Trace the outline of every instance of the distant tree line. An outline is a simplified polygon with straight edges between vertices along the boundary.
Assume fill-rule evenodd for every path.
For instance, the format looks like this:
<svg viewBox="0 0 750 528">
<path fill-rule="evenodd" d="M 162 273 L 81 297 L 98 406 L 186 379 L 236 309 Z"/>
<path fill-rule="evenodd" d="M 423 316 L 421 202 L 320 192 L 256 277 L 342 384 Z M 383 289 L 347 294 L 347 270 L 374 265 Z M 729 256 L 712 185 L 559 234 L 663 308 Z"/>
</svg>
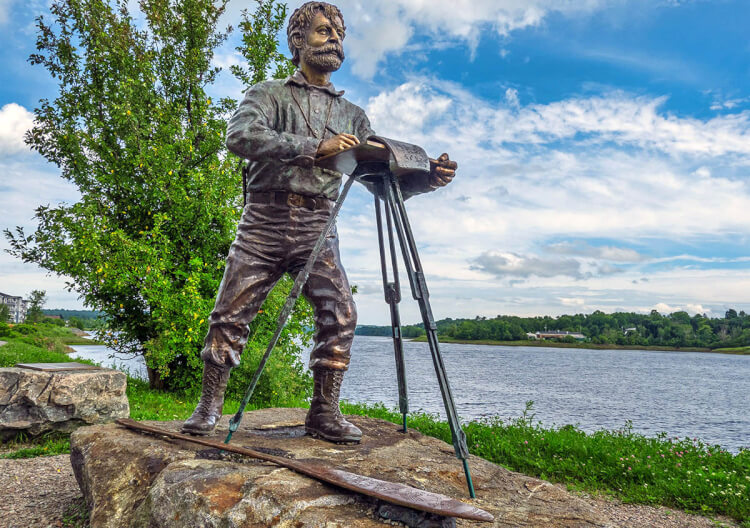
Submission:
<svg viewBox="0 0 750 528">
<path fill-rule="evenodd" d="M 541 331 L 558 331 L 581 332 L 591 343 L 644 346 L 693 347 L 713 348 L 750 346 L 750 314 L 730 308 L 722 317 L 710 318 L 705 315 L 697 314 L 691 317 L 687 312 L 679 311 L 664 316 L 654 309 L 648 314 L 621 312 L 609 314 L 599 311 L 588 314 L 564 315 L 557 317 L 544 316 L 526 317 L 499 315 L 495 318 L 477 317 L 473 319 L 445 319 L 437 321 L 438 335 L 463 340 L 517 341 L 528 339 L 526 334 Z M 390 326 L 361 326 L 357 328 L 357 335 L 391 335 Z M 423 324 L 403 326 L 403 336 L 414 337 L 424 334 Z"/>
</svg>

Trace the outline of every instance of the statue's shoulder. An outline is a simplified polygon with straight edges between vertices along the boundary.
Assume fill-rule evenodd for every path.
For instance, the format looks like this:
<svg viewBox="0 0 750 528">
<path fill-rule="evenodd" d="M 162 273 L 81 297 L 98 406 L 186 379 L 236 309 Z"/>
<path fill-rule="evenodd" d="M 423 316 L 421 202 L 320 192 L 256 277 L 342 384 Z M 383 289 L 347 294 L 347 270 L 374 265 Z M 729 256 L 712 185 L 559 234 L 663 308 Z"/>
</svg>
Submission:
<svg viewBox="0 0 750 528">
<path fill-rule="evenodd" d="M 284 79 L 271 79 L 256 83 L 246 90 L 245 94 L 262 94 L 275 95 L 283 92 L 286 88 Z"/>
</svg>

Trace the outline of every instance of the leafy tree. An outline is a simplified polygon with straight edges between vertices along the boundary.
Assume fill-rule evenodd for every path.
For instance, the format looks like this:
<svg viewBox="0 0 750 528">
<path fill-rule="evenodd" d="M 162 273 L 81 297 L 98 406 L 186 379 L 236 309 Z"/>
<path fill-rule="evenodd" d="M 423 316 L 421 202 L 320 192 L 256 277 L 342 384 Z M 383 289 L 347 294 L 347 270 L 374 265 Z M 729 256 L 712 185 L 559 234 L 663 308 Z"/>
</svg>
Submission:
<svg viewBox="0 0 750 528">
<path fill-rule="evenodd" d="M 30 323 L 36 323 L 41 322 L 44 317 L 43 311 L 43 307 L 46 302 L 46 292 L 42 290 L 33 290 L 29 297 L 29 306 L 26 313 L 25 322 Z"/>
<path fill-rule="evenodd" d="M 84 320 L 80 318 L 75 316 L 71 316 L 68 321 L 69 325 L 80 330 L 84 330 L 85 326 L 85 324 Z"/>
<path fill-rule="evenodd" d="M 246 10 L 242 10 L 242 19 L 238 26 L 242 32 L 242 45 L 236 48 L 247 62 L 248 66 L 234 65 L 230 66 L 232 73 L 247 87 L 251 86 L 266 79 L 270 73 L 270 69 L 274 69 L 273 78 L 284 78 L 293 73 L 295 68 L 292 62 L 279 52 L 277 36 L 279 32 L 283 27 L 286 17 L 286 4 L 276 4 L 275 0 L 256 0 L 257 6 L 254 13 L 250 13 Z"/>
<path fill-rule="evenodd" d="M 70 279 L 67 286 L 81 295 L 86 306 L 102 312 L 112 332 L 101 339 L 118 352 L 145 355 L 152 387 L 191 388 L 201 379 L 199 352 L 224 268 L 224 261 L 240 215 L 241 193 L 239 175 L 241 160 L 225 151 L 225 117 L 237 104 L 231 97 L 215 102 L 207 93 L 220 71 L 211 64 L 214 52 L 232 29 L 217 30 L 217 21 L 224 11 L 228 0 L 140 0 L 138 4 L 146 27 L 138 28 L 125 0 L 54 0 L 51 5 L 52 21 L 38 17 L 37 52 L 30 57 L 31 63 L 44 66 L 59 84 L 56 99 L 40 101 L 34 128 L 26 135 L 26 144 L 60 167 L 61 177 L 76 185 L 82 198 L 77 203 L 37 208 L 38 228 L 31 234 L 5 231 L 14 255 Z M 266 37 L 244 38 L 243 55 L 255 57 L 247 82 L 261 80 L 268 71 L 287 72 L 289 63 L 274 47 L 286 11 L 273 0 L 262 0 L 256 13 L 261 22 L 246 13 L 243 28 L 261 31 Z M 307 381 L 296 355 L 309 338 L 310 309 L 301 303 L 280 342 L 281 356 L 292 362 L 286 374 L 303 386 Z M 259 339 L 264 336 L 258 329 L 273 323 L 277 314 L 265 310 L 253 323 L 252 332 Z M 268 298 L 271 305 L 278 304 L 290 282 L 287 278 Z M 264 43 L 256 56 L 252 45 Z M 242 383 L 242 376 L 233 376 L 234 383 Z"/>
<path fill-rule="evenodd" d="M 3 303 L 0 303 L 0 323 L 7 323 L 10 319 L 10 310 L 9 306 Z"/>
</svg>

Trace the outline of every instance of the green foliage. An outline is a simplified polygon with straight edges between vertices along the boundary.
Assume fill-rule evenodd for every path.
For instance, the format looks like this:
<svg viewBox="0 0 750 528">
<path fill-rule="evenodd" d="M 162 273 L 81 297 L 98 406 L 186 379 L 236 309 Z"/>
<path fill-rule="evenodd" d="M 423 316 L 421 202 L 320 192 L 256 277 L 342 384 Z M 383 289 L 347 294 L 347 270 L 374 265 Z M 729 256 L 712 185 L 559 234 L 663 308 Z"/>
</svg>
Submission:
<svg viewBox="0 0 750 528">
<path fill-rule="evenodd" d="M 217 23 L 226 6 L 227 0 L 142 0 L 139 4 L 147 27 L 138 30 L 125 0 L 105 1 L 56 0 L 51 4 L 52 22 L 41 16 L 37 21 L 37 51 L 29 60 L 45 67 L 58 83 L 57 99 L 40 101 L 34 128 L 25 136 L 29 146 L 60 167 L 62 177 L 76 186 L 82 197 L 77 203 L 38 207 L 36 214 L 39 225 L 33 234 L 6 231 L 13 255 L 70 278 L 69 289 L 80 294 L 87 306 L 102 312 L 111 331 L 103 339 L 116 352 L 145 355 L 152 384 L 180 390 L 195 389 L 202 365 L 198 355 L 240 213 L 241 195 L 239 175 L 241 160 L 224 150 L 225 117 L 237 103 L 227 97 L 216 103 L 206 94 L 220 70 L 212 65 L 213 51 L 226 40 L 228 31 L 217 30 Z M 244 29 L 255 34 L 244 39 L 244 53 L 253 59 L 249 80 L 257 81 L 275 66 L 278 74 L 286 74 L 284 58 L 271 45 L 283 19 L 283 9 L 270 0 L 261 3 L 256 15 L 246 15 Z M 279 347 L 287 358 L 300 350 L 299 337 L 311 327 L 307 311 L 293 313 L 292 322 L 281 338 Z M 294 363 L 287 372 L 292 385 L 309 382 Z M 276 316 L 264 311 L 257 324 L 269 324 Z M 271 293 L 272 304 L 282 295 L 278 289 Z M 257 56 L 252 45 L 263 45 Z"/>
<path fill-rule="evenodd" d="M 9 306 L 3 303 L 0 303 L 0 324 L 4 324 L 10 321 L 10 310 Z"/>
<path fill-rule="evenodd" d="M 71 326 L 80 330 L 84 330 L 85 326 L 85 322 L 84 320 L 77 317 L 73 316 L 68 321 L 70 325 Z"/>
<path fill-rule="evenodd" d="M 654 310 L 649 314 L 621 312 L 608 314 L 598 311 L 589 314 L 563 315 L 555 318 L 547 316 L 523 317 L 499 315 L 495 318 L 477 317 L 473 319 L 444 319 L 436 322 L 440 337 L 462 341 L 521 341 L 527 339 L 526 332 L 548 331 L 582 332 L 590 343 L 635 347 L 670 347 L 721 348 L 750 346 L 750 315 L 730 309 L 723 318 L 711 318 L 698 314 L 691 317 L 685 312 L 677 312 L 664 316 Z M 390 335 L 390 327 L 367 326 L 356 329 L 358 335 Z M 575 343 L 575 339 L 561 338 L 560 342 Z M 414 325 L 423 332 L 423 324 Z"/>
<path fill-rule="evenodd" d="M 355 331 L 355 335 L 374 336 L 381 336 L 392 337 L 392 328 L 388 326 L 362 325 L 358 325 Z M 401 328 L 401 335 L 406 338 L 416 338 L 425 335 L 425 331 L 423 326 L 413 325 L 406 325 Z"/>
<path fill-rule="evenodd" d="M 25 322 L 34 323 L 40 322 L 44 318 L 43 307 L 46 302 L 46 292 L 41 290 L 33 290 L 29 297 L 29 306 L 25 318 Z"/>
<path fill-rule="evenodd" d="M 287 6 L 274 0 L 254 0 L 258 4 L 254 13 L 250 13 L 246 10 L 242 10 L 242 19 L 239 25 L 242 32 L 242 45 L 236 48 L 247 62 L 248 66 L 234 65 L 230 66 L 231 71 L 243 84 L 247 88 L 270 77 L 277 78 L 284 78 L 292 74 L 295 69 L 293 63 L 278 50 L 278 33 L 283 29 L 287 11 Z"/>
</svg>

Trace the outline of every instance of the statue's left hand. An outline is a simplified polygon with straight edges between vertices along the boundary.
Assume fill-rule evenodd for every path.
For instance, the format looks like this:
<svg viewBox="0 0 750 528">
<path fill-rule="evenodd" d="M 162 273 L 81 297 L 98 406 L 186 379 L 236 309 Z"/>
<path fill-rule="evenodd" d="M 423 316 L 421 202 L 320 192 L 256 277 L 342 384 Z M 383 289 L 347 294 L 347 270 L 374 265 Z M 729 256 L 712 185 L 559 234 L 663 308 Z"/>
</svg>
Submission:
<svg viewBox="0 0 750 528">
<path fill-rule="evenodd" d="M 429 183 L 431 187 L 435 188 L 444 186 L 451 182 L 455 175 L 455 172 L 457 168 L 457 163 L 449 159 L 448 153 L 444 153 L 436 160 L 437 164 L 431 161 L 431 170 Z"/>
</svg>

